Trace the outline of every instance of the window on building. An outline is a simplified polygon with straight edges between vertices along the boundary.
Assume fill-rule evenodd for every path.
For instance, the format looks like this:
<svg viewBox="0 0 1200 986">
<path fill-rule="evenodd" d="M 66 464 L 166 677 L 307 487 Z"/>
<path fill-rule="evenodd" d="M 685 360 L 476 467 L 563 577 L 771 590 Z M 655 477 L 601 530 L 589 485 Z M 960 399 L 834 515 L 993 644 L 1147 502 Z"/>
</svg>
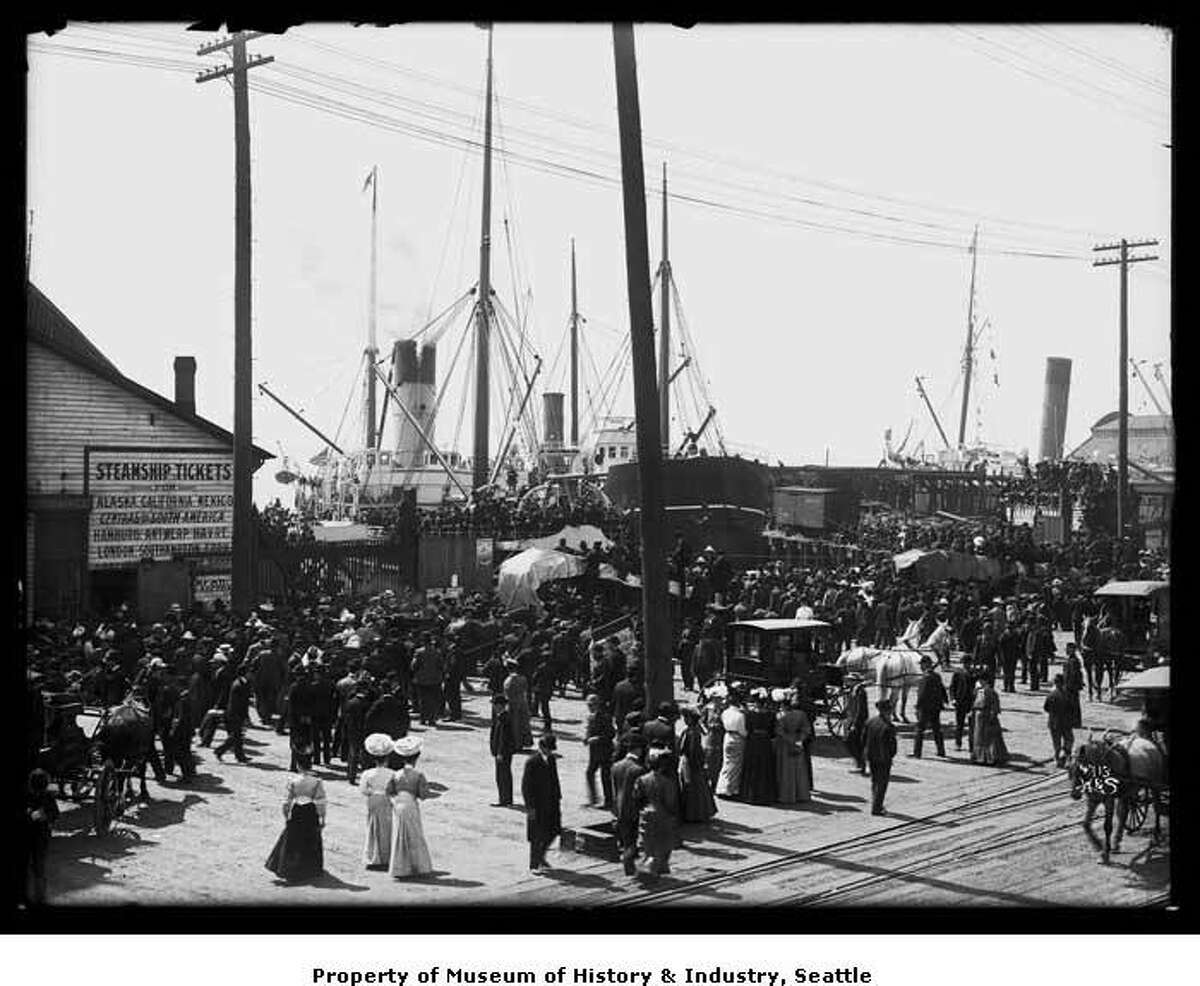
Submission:
<svg viewBox="0 0 1200 986">
<path fill-rule="evenodd" d="M 620 459 L 628 459 L 629 453 L 629 448 L 626 446 L 620 446 Z"/>
</svg>

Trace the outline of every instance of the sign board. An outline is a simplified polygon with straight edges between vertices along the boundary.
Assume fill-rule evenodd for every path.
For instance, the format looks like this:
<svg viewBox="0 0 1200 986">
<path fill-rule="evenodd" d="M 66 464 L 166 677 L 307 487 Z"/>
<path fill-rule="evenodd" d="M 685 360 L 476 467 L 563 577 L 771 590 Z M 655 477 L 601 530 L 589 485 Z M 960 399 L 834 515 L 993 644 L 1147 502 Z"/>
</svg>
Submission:
<svg viewBox="0 0 1200 986">
<path fill-rule="evenodd" d="M 134 568 L 144 559 L 163 561 L 180 558 L 195 563 L 194 598 L 208 603 L 219 597 L 228 600 L 231 568 L 233 512 L 233 452 L 190 448 L 90 447 L 85 449 L 85 492 L 91 499 L 88 539 L 88 569 Z"/>
<path fill-rule="evenodd" d="M 476 539 L 476 561 L 478 566 L 482 568 L 490 568 L 493 563 L 493 543 L 492 539 Z"/>
</svg>

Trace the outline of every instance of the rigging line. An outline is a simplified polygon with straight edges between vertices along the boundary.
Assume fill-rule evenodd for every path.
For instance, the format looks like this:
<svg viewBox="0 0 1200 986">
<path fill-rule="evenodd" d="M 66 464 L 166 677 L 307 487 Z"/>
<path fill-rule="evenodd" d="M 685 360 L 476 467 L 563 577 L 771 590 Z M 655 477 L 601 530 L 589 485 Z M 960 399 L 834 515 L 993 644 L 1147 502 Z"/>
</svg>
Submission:
<svg viewBox="0 0 1200 986">
<path fill-rule="evenodd" d="M 604 412 L 606 400 L 611 389 L 616 381 L 618 373 L 625 360 L 627 350 L 630 346 L 630 339 L 627 335 L 610 359 L 603 375 L 598 381 L 597 398 L 599 412 Z M 601 420 L 599 416 L 592 424 L 597 427 L 601 424 Z"/>
<path fill-rule="evenodd" d="M 1083 47 L 1081 42 L 1074 44 L 1068 42 L 1057 34 L 1040 25 L 1011 25 L 1023 32 L 1074 53 L 1080 57 L 1107 70 L 1116 72 L 1130 82 L 1154 90 L 1163 95 L 1170 95 L 1170 83 L 1139 71 L 1116 59 L 1099 55 Z"/>
<path fill-rule="evenodd" d="M 358 392 L 358 387 L 359 377 L 366 363 L 360 361 L 358 365 L 359 372 L 355 373 L 350 392 L 337 429 L 334 434 L 334 442 L 337 443 L 343 426 L 345 422 L 351 403 Z"/>
<path fill-rule="evenodd" d="M 497 304 L 501 318 L 497 319 L 499 346 L 500 351 L 508 369 L 510 384 L 510 401 L 501 435 L 505 433 L 513 420 L 510 416 L 516 407 L 521 393 L 521 382 L 528 388 L 531 382 L 529 377 L 525 372 L 510 338 L 509 318 L 507 313 Z M 528 422 L 523 420 L 516 423 L 517 427 L 525 426 L 526 432 L 526 439 L 531 441 L 531 445 L 536 445 L 536 432 L 528 427 Z"/>
<path fill-rule="evenodd" d="M 999 47 L 1003 49 L 1004 45 L 998 45 L 966 29 L 951 25 L 951 29 L 959 32 L 986 45 L 982 49 L 977 45 L 967 45 L 971 50 L 998 63 L 1017 70 L 1044 83 L 1051 85 L 1090 101 L 1106 109 L 1120 113 L 1131 119 L 1135 119 L 1159 129 L 1164 125 L 1161 121 L 1152 120 L 1141 114 L 1131 112 L 1116 105 L 1097 100 L 1096 94 L 1081 90 L 1043 73 L 988 50 L 987 47 Z"/>
<path fill-rule="evenodd" d="M 1081 235 L 1092 239 L 1096 238 L 1096 231 L 1092 230 L 1030 220 L 1015 220 L 1010 217 L 983 215 L 976 210 L 930 203 L 899 196 L 860 191 L 835 182 L 796 175 L 704 151 L 644 134 L 644 142 L 649 146 L 735 170 L 772 176 L 793 184 L 808 185 L 863 199 L 882 201 L 932 212 L 939 212 L 969 217 L 972 221 L 982 218 L 994 224 L 1053 230 Z M 294 34 L 297 40 L 337 53 L 350 60 L 380 66 L 390 72 L 415 76 L 438 86 L 472 94 L 478 92 L 445 78 L 412 69 L 384 60 L 349 52 L 334 45 L 311 41 Z M 604 135 L 608 139 L 616 134 L 615 128 L 508 96 L 508 104 L 543 118 L 557 120 L 575 128 Z"/>
<path fill-rule="evenodd" d="M 1078 83 L 1084 87 L 1115 100 L 1125 102 L 1129 107 L 1155 114 L 1163 112 L 1147 104 L 1140 103 L 1127 94 L 1109 89 L 1090 80 L 1073 74 L 1057 65 L 1050 65 L 1037 59 L 1025 52 L 996 40 L 990 39 L 991 43 L 1037 66 L 1049 71 L 1054 75 Z M 1009 25 L 1010 29 L 1020 31 L 1019 25 Z M 1164 97 L 1160 95 L 1156 101 L 1161 102 Z"/>
<path fill-rule="evenodd" d="M 889 243 L 936 248 L 962 252 L 966 249 L 960 241 L 951 242 L 909 237 L 858 228 L 818 222 L 725 203 L 706 197 L 676 193 L 676 200 L 747 218 L 765 219 L 788 225 L 820 230 Z M 289 87 L 260 83 L 255 88 L 264 94 L 305 105 L 336 116 L 449 146 L 460 143 L 476 146 L 474 141 L 429 132 L 424 128 L 404 124 L 379 114 L 359 110 Z M 544 159 L 531 158 L 508 151 L 506 156 L 534 170 L 570 178 L 591 179 L 615 187 L 618 178 Z M 1084 257 L 1083 253 L 1075 255 L 1043 250 L 990 249 L 977 251 L 991 255 L 1081 261 Z"/>
<path fill-rule="evenodd" d="M 455 299 L 424 325 L 407 338 L 417 340 L 427 331 L 444 320 L 449 321 L 458 313 L 454 310 L 462 306 L 464 302 L 473 297 L 474 289 L 471 288 Z"/>
<path fill-rule="evenodd" d="M 473 320 L 468 319 L 466 322 L 450 364 L 445 373 L 443 383 L 436 396 L 433 408 L 429 416 L 430 420 L 436 420 L 443 400 L 449 389 L 449 383 L 454 377 L 454 372 L 471 329 Z"/>
<path fill-rule="evenodd" d="M 600 380 L 600 372 L 593 352 L 585 337 L 581 333 L 580 340 L 580 347 L 586 355 L 598 388 Z M 592 396 L 592 392 L 585 378 L 584 383 L 585 394 L 588 404 L 588 408 L 595 420 L 596 409 Z"/>
<path fill-rule="evenodd" d="M 458 205 L 461 197 L 464 181 L 468 156 L 467 148 L 462 148 L 460 157 L 459 172 L 451 207 L 447 215 L 447 222 L 437 269 L 431 285 L 430 294 L 427 309 L 427 321 L 433 321 L 430 317 L 438 284 L 443 273 Z M 472 127 L 476 127 L 478 120 L 478 111 L 472 122 Z"/>
<path fill-rule="evenodd" d="M 255 88 L 260 92 L 351 120 L 449 146 L 460 143 L 475 147 L 475 142 L 428 131 L 424 128 L 404 124 L 380 114 L 354 109 L 343 104 L 289 87 L 260 82 Z M 884 242 L 947 249 L 957 252 L 965 250 L 960 241 L 951 242 L 909 237 L 858 228 L 818 222 L 725 203 L 701 196 L 676 193 L 675 200 L 698 205 L 748 218 L 765 219 L 790 225 L 821 230 Z M 613 177 L 545 159 L 531 158 L 508 151 L 507 156 L 534 170 L 569 178 L 594 179 L 598 184 L 615 185 L 618 181 Z M 978 252 L 994 255 L 1080 261 L 1084 256 L 1044 251 L 990 248 Z"/>
</svg>

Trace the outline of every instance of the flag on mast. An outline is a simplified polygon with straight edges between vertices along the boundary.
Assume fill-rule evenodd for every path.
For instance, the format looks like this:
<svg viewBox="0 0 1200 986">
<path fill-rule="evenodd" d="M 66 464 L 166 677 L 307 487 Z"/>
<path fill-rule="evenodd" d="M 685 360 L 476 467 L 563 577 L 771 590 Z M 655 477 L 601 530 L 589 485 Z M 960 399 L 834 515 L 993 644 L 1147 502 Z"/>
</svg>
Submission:
<svg viewBox="0 0 1200 986">
<path fill-rule="evenodd" d="M 372 185 L 375 179 L 377 167 L 375 165 L 368 174 L 364 183 L 362 191 L 365 193 Z"/>
</svg>

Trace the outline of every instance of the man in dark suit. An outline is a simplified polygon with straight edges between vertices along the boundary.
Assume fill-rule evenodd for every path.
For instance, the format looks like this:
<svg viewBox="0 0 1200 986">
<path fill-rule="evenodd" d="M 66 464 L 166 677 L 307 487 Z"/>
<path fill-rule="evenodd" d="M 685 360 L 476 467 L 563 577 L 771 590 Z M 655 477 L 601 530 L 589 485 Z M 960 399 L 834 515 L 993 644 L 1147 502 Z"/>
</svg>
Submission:
<svg viewBox="0 0 1200 986">
<path fill-rule="evenodd" d="M 637 697 L 643 693 L 642 673 L 636 670 L 631 670 L 614 687 L 612 691 L 612 699 L 611 712 L 614 722 L 618 727 L 623 723 L 626 716 L 633 708 L 633 704 Z"/>
<path fill-rule="evenodd" d="M 878 713 L 868 721 L 864 733 L 864 755 L 870 769 L 872 794 L 872 815 L 885 815 L 883 804 L 890 777 L 891 767 L 897 748 L 896 731 L 892 721 L 892 701 L 886 698 L 875 703 Z"/>
<path fill-rule="evenodd" d="M 612 808 L 615 819 L 615 835 L 625 874 L 632 876 L 636 874 L 636 863 L 639 811 L 634 794 L 637 778 L 646 772 L 645 759 L 647 745 L 643 736 L 637 735 L 630 738 L 628 752 L 612 767 L 613 799 Z"/>
<path fill-rule="evenodd" d="M 232 748 L 236 759 L 240 764 L 248 761 L 243 748 L 243 736 L 249 716 L 250 698 L 251 688 L 244 671 L 239 667 L 230 685 L 228 700 L 225 708 L 224 723 L 227 733 L 227 739 L 214 749 L 216 759 L 221 760 L 224 753 Z"/>
<path fill-rule="evenodd" d="M 356 782 L 360 760 L 366 735 L 365 728 L 366 717 L 369 707 L 367 682 L 355 682 L 352 692 L 342 705 L 339 725 L 341 726 L 345 761 L 347 766 L 347 780 L 353 786 Z"/>
<path fill-rule="evenodd" d="M 549 868 L 546 853 L 551 843 L 561 832 L 561 792 L 556 763 L 556 739 L 551 732 L 541 736 L 538 741 L 538 751 L 527 759 L 522 778 L 522 794 L 527 816 L 527 835 L 530 845 L 530 871 L 540 874 Z"/>
<path fill-rule="evenodd" d="M 846 706 L 846 743 L 854 760 L 859 773 L 866 774 L 866 769 L 863 750 L 865 728 L 869 718 L 869 701 L 866 687 L 860 674 L 851 672 L 844 675 L 844 684 L 849 690 Z"/>
<path fill-rule="evenodd" d="M 490 751 L 495 763 L 495 774 L 498 796 L 498 801 L 490 805 L 494 807 L 511 807 L 513 803 L 513 780 L 511 763 L 515 749 L 506 697 L 502 694 L 495 694 L 492 698 L 493 707 L 490 737 Z"/>
<path fill-rule="evenodd" d="M 964 728 L 967 734 L 969 749 L 973 747 L 972 731 L 966 728 L 968 717 L 971 711 L 975 695 L 975 678 L 969 667 L 960 666 L 953 671 L 949 692 L 955 711 L 955 748 L 961 750 Z"/>
<path fill-rule="evenodd" d="M 919 683 L 916 703 L 917 715 L 917 723 L 912 756 L 920 759 L 925 729 L 929 728 L 932 733 L 939 757 L 945 757 L 945 750 L 940 715 L 948 700 L 947 692 L 939 674 L 928 657 L 923 657 L 921 661 L 924 673 Z"/>
</svg>

